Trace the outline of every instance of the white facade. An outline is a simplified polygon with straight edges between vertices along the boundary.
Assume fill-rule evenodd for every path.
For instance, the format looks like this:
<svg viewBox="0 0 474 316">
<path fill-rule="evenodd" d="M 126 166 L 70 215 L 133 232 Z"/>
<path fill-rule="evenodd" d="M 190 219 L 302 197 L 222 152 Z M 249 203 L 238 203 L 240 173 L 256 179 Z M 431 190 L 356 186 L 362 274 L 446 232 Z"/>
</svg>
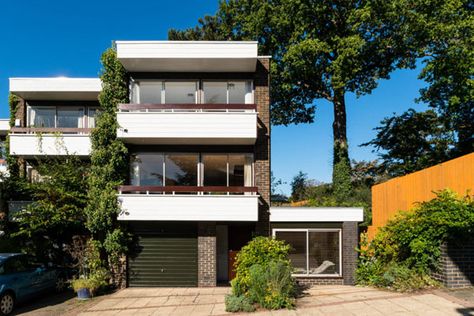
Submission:
<svg viewBox="0 0 474 316">
<path fill-rule="evenodd" d="M 255 72 L 258 54 L 257 42 L 247 41 L 244 42 L 232 41 L 116 41 L 117 53 L 117 57 L 128 71 L 141 72 L 159 71 L 162 72 Z"/>
<path fill-rule="evenodd" d="M 126 143 L 143 144 L 202 144 L 223 145 L 227 144 L 238 145 L 250 145 L 255 143 L 257 136 L 257 114 L 254 110 L 250 112 L 118 112 L 117 115 L 118 122 L 120 127 L 117 132 L 118 137 L 123 139 Z"/>
<path fill-rule="evenodd" d="M 10 92 L 27 100 L 97 100 L 99 92 L 101 91 L 101 81 L 97 78 L 71 78 L 59 77 L 55 78 L 9 78 Z"/>
<path fill-rule="evenodd" d="M 363 222 L 363 208 L 353 207 L 270 207 L 270 222 L 344 222 L 348 221 L 359 222 Z"/>
<path fill-rule="evenodd" d="M 119 194 L 118 198 L 122 211 L 118 217 L 119 220 L 142 221 L 250 221 L 258 221 L 258 195 L 167 195 L 155 194 L 151 195 L 141 194 Z"/>
<path fill-rule="evenodd" d="M 59 135 L 51 134 L 45 134 L 41 135 L 33 134 L 10 134 L 10 154 L 25 157 L 54 156 L 75 155 L 82 156 L 86 156 L 90 155 L 91 149 L 91 143 L 89 135 L 85 134 L 63 134 Z"/>
</svg>

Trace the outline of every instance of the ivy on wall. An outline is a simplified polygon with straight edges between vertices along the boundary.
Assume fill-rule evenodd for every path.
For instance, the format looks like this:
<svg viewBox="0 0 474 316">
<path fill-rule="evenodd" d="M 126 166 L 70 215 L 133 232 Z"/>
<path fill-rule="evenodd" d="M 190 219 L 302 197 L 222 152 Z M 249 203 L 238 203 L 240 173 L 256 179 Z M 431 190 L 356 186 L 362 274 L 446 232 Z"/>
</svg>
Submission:
<svg viewBox="0 0 474 316">
<path fill-rule="evenodd" d="M 96 127 L 91 134 L 92 151 L 91 156 L 91 169 L 88 179 L 88 202 L 86 208 L 86 225 L 95 240 L 101 244 L 101 256 L 105 265 L 113 271 L 112 275 L 119 275 L 121 260 L 127 248 L 128 237 L 125 231 L 116 220 L 119 212 L 119 206 L 117 202 L 117 186 L 122 185 L 128 172 L 128 152 L 123 142 L 116 137 L 117 128 L 119 127 L 116 116 L 117 104 L 122 103 L 128 103 L 128 75 L 116 56 L 116 51 L 111 47 L 103 53 L 101 60 L 103 67 L 101 76 L 102 90 L 98 97 L 101 107 L 96 123 Z"/>
<path fill-rule="evenodd" d="M 5 144 L 5 150 L 6 160 L 10 176 L 15 178 L 19 176 L 19 169 L 18 160 L 15 158 L 10 156 L 9 151 L 10 146 L 9 145 L 9 136 L 8 134 Z M 19 109 L 20 105 L 20 98 L 10 93 L 9 98 L 9 107 L 10 113 L 9 124 L 10 128 L 14 127 L 15 123 L 16 115 Z"/>
</svg>

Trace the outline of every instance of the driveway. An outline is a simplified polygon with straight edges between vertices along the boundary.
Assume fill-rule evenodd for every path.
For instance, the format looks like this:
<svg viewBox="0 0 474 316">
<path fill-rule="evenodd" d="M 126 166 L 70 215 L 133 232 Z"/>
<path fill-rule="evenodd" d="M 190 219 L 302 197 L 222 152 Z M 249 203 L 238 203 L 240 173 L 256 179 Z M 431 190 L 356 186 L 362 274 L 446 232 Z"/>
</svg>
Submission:
<svg viewBox="0 0 474 316">
<path fill-rule="evenodd" d="M 292 311 L 284 310 L 269 312 L 264 310 L 253 315 L 409 315 L 474 315 L 474 305 L 441 291 L 412 294 L 401 294 L 371 288 L 347 286 L 316 286 L 306 291 L 303 297 L 298 300 L 297 309 Z M 97 315 L 183 315 L 190 316 L 231 314 L 225 312 L 224 299 L 225 295 L 229 293 L 230 288 L 130 288 L 122 290 L 103 299 L 95 304 L 88 306 L 80 315 L 88 316 Z"/>
</svg>

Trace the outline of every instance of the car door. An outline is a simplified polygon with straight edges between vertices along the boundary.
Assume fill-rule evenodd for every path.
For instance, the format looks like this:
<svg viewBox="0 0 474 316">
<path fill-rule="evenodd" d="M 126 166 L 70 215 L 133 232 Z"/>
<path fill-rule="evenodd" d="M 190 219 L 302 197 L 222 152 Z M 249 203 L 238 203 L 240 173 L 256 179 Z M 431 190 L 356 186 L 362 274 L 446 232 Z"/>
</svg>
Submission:
<svg viewBox="0 0 474 316">
<path fill-rule="evenodd" d="M 4 275 L 6 279 L 7 286 L 15 291 L 15 294 L 18 300 L 21 300 L 31 295 L 35 292 L 36 288 L 34 279 L 30 270 L 29 272 L 24 256 L 15 256 L 7 259 L 4 265 Z"/>
<path fill-rule="evenodd" d="M 34 257 L 29 256 L 27 257 L 29 269 L 33 274 L 32 279 L 34 279 L 35 286 L 38 291 L 43 291 L 48 289 L 54 287 L 55 283 L 55 278 L 54 271 L 51 269 L 46 267 L 46 265 L 37 262 Z"/>
</svg>

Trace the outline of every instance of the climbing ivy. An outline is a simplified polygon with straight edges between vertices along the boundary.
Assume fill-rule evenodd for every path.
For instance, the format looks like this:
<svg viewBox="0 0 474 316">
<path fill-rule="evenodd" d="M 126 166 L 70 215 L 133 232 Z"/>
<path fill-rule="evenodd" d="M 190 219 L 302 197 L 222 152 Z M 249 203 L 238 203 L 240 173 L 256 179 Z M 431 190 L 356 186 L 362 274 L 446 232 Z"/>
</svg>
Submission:
<svg viewBox="0 0 474 316">
<path fill-rule="evenodd" d="M 86 225 L 95 240 L 101 244 L 101 256 L 104 265 L 113 270 L 118 269 L 119 261 L 126 249 L 127 238 L 123 228 L 117 221 L 119 206 L 117 202 L 117 186 L 121 185 L 126 178 L 128 167 L 128 153 L 127 149 L 121 140 L 117 139 L 116 134 L 118 126 L 116 111 L 118 103 L 128 103 L 128 75 L 116 56 L 116 51 L 112 47 L 103 53 L 101 60 L 103 67 L 101 76 L 102 90 L 98 97 L 101 107 L 96 123 L 96 127 L 91 134 L 92 151 L 91 156 L 91 170 L 88 179 L 88 201 L 86 209 L 87 220 Z"/>
<path fill-rule="evenodd" d="M 17 159 L 11 156 L 10 157 L 9 144 L 9 136 L 8 134 L 5 144 L 5 150 L 6 160 L 8 167 L 10 177 L 15 177 L 15 178 L 19 176 L 19 167 Z M 14 127 L 15 125 L 16 114 L 20 106 L 20 98 L 10 93 L 9 98 L 9 107 L 10 113 L 9 124 L 10 128 Z"/>
</svg>

